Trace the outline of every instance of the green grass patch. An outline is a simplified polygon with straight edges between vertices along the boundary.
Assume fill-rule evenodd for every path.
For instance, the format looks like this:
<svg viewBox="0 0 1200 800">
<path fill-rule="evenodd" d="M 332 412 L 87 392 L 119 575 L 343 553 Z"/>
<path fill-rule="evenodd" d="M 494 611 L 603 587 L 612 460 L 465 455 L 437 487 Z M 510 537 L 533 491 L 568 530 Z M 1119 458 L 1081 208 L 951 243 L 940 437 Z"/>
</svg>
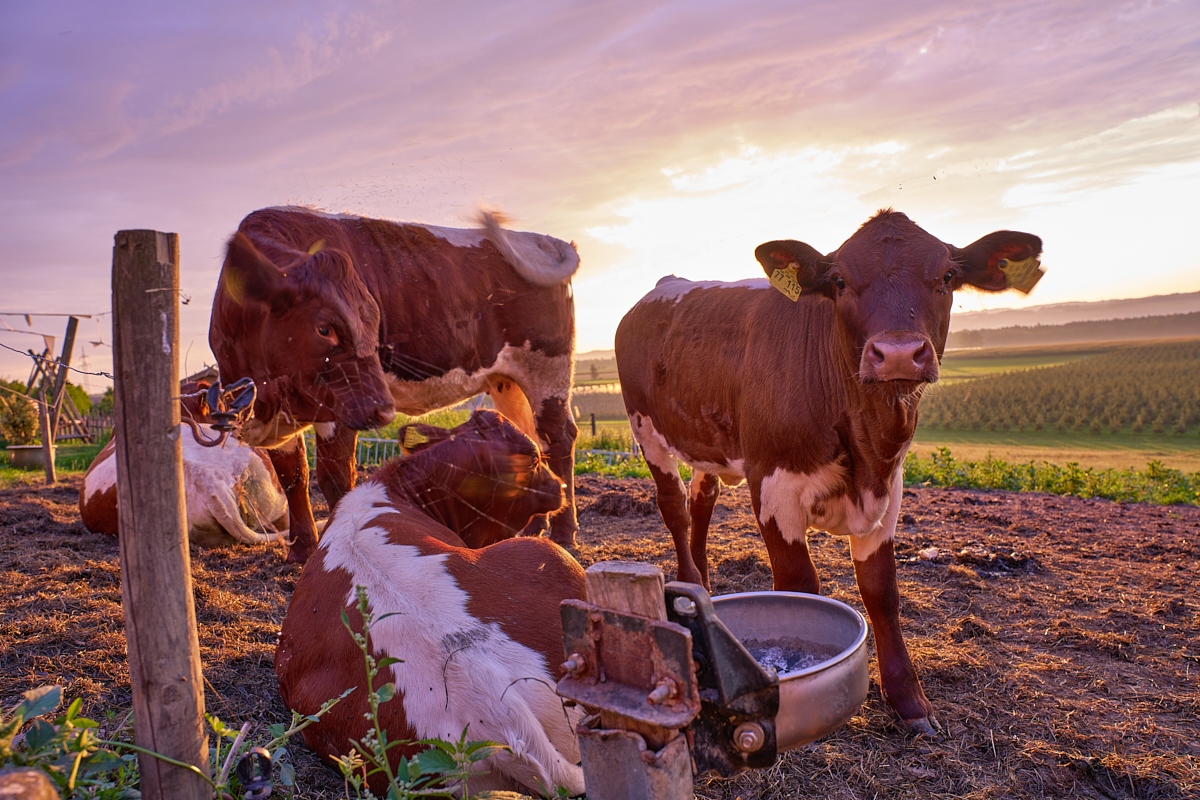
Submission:
<svg viewBox="0 0 1200 800">
<path fill-rule="evenodd" d="M 85 472 L 111 435 L 106 435 L 103 440 L 94 444 L 57 444 L 54 460 L 56 474 L 61 475 Z M 0 449 L 0 488 L 6 488 L 20 484 L 40 484 L 44 482 L 45 474 L 43 467 L 29 468 L 18 468 L 11 465 L 11 461 L 7 453 Z"/>
<path fill-rule="evenodd" d="M 1053 494 L 1103 498 L 1118 501 L 1200 505 L 1200 471 L 1190 474 L 1166 467 L 1158 461 L 1152 461 L 1143 469 L 1097 469 L 1072 462 L 1062 466 L 1045 462 L 1014 463 L 991 457 L 978 461 L 958 461 L 947 447 L 941 447 L 928 459 L 909 454 L 904 463 L 904 484 L 1009 491 L 1035 491 Z"/>
</svg>

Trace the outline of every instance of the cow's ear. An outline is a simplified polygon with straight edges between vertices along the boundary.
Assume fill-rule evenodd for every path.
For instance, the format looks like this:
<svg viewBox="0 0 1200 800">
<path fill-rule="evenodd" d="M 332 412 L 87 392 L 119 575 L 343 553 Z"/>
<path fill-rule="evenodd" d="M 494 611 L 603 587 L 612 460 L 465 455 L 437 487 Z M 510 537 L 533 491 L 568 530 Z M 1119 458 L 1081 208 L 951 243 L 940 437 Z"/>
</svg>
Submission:
<svg viewBox="0 0 1200 800">
<path fill-rule="evenodd" d="M 1027 294 L 1043 275 L 1039 259 L 1042 249 L 1041 238 L 1028 233 L 1011 231 L 999 231 L 988 234 L 964 248 L 952 248 L 952 257 L 962 267 L 965 282 L 982 290 L 996 292 L 1012 288 Z"/>
<path fill-rule="evenodd" d="M 795 301 L 800 291 L 824 291 L 829 264 L 828 259 L 806 243 L 793 240 L 778 240 L 759 245 L 755 251 L 755 256 L 774 286 Z"/>
<path fill-rule="evenodd" d="M 221 286 L 235 302 L 241 305 L 252 302 L 274 305 L 279 299 L 285 277 L 279 269 L 256 249 L 248 237 L 238 231 L 230 240 L 221 278 Z"/>
</svg>

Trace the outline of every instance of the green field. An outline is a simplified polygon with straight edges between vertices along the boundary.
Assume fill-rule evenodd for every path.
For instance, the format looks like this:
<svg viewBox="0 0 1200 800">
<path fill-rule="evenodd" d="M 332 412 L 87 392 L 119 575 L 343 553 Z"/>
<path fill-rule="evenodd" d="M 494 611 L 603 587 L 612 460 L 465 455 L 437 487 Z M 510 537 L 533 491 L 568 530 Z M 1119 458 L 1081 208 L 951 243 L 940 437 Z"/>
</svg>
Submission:
<svg viewBox="0 0 1200 800">
<path fill-rule="evenodd" d="M 952 350 L 946 352 L 941 363 L 940 382 L 952 382 L 1022 370 L 1055 366 L 1079 361 L 1092 356 L 1110 352 L 1117 347 L 1113 344 L 1102 345 L 1088 344 L 1084 345 L 1057 345 L 1040 348 L 1033 347 L 1001 348 L 990 350 Z"/>
<path fill-rule="evenodd" d="M 942 361 L 942 380 L 927 392 L 921 406 L 922 422 L 914 441 L 913 452 L 924 458 L 946 446 L 961 460 L 983 460 L 989 456 L 1017 463 L 1039 462 L 1107 469 L 1142 468 L 1154 460 L 1168 467 L 1194 473 L 1200 466 L 1200 339 L 1094 343 L 950 351 Z M 619 391 L 600 392 L 588 386 L 571 398 L 584 439 L 590 432 L 590 414 L 596 414 L 598 430 L 629 436 Z M 612 360 L 595 362 L 599 383 L 610 383 L 615 364 Z M 590 377 L 589 361 L 578 375 Z"/>
</svg>

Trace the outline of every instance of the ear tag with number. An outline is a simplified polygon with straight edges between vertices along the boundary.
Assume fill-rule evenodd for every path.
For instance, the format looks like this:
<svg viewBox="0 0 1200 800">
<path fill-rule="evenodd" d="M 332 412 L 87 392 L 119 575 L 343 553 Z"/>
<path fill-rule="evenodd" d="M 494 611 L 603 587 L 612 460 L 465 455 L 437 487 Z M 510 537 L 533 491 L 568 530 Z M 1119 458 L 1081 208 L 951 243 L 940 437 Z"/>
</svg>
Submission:
<svg viewBox="0 0 1200 800">
<path fill-rule="evenodd" d="M 776 269 L 770 277 L 770 284 L 794 302 L 800 297 L 802 289 L 797 277 L 798 263 L 792 262 L 785 268 Z"/>
<path fill-rule="evenodd" d="M 309 255 L 314 255 L 324 249 L 326 242 L 323 238 L 316 241 L 307 251 Z"/>
<path fill-rule="evenodd" d="M 1004 274 L 1008 287 L 1014 288 L 1023 293 L 1028 294 L 1043 276 L 1044 272 L 1040 267 L 1040 262 L 1035 256 L 1019 261 L 1003 259 L 998 262 L 998 266 Z"/>
<path fill-rule="evenodd" d="M 402 444 L 402 448 L 406 454 L 413 448 L 429 441 L 429 437 L 421 433 L 417 429 L 410 428 L 405 432 L 405 436 Z"/>
</svg>

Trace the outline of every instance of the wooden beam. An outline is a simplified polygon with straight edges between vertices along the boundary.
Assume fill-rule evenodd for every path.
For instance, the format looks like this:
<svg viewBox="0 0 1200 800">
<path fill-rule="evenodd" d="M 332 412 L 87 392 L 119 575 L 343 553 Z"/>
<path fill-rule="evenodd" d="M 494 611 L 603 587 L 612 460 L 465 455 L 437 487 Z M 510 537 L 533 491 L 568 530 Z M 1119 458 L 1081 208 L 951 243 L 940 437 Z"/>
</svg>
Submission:
<svg viewBox="0 0 1200 800">
<path fill-rule="evenodd" d="M 78 319 L 71 315 L 68 320 L 65 338 L 62 353 L 56 366 L 55 382 L 52 395 L 51 424 L 51 430 L 52 436 L 57 435 L 60 410 L 63 397 L 65 393 L 68 373 L 78 325 Z"/>
<path fill-rule="evenodd" d="M 56 485 L 56 474 L 54 460 L 55 449 L 54 444 L 53 429 L 50 423 L 45 389 L 43 387 L 38 402 L 39 422 L 40 434 L 42 441 L 43 455 L 46 483 L 50 485 Z"/>
<path fill-rule="evenodd" d="M 208 775 L 208 749 L 203 725 L 204 699 L 192 588 L 183 483 L 178 395 L 178 235 L 141 230 L 117 232 L 113 254 L 112 287 L 114 322 L 115 427 L 122 591 L 135 721 L 135 741 L 141 747 L 193 766 Z M 212 790 L 202 776 L 145 754 L 139 755 L 142 797 L 148 800 L 207 800 Z"/>
</svg>

